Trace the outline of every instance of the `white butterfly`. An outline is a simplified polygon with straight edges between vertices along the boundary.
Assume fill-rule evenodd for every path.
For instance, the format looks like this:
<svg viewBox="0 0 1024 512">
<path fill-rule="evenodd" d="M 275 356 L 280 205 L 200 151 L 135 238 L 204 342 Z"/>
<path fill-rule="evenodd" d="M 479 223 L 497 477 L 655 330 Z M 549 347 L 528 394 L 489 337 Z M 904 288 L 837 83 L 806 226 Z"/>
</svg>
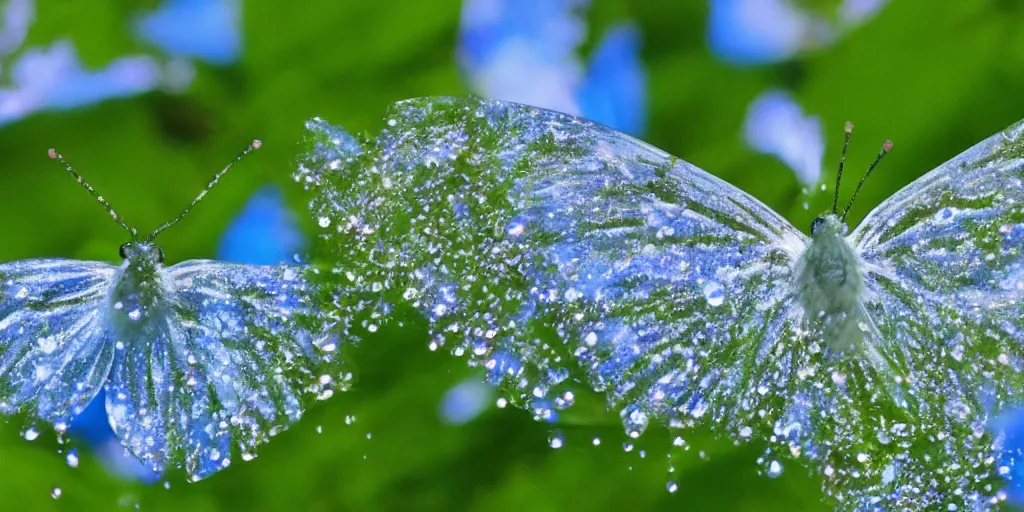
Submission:
<svg viewBox="0 0 1024 512">
<path fill-rule="evenodd" d="M 580 118 L 510 103 L 466 98 L 427 98 L 400 102 L 386 114 L 387 127 L 376 140 L 362 145 L 318 118 L 308 123 L 310 146 L 295 177 L 321 192 L 310 205 L 325 229 L 320 239 L 338 255 L 336 268 L 319 276 L 384 294 L 393 303 L 409 303 L 429 317 L 434 347 L 454 342 L 453 352 L 508 378 L 513 399 L 543 417 L 572 403 L 580 384 L 604 392 L 634 438 L 656 419 L 674 430 L 706 425 L 741 441 L 756 439 L 768 445 L 760 462 L 771 477 L 780 474 L 785 458 L 806 461 L 823 477 L 825 490 L 842 508 L 983 509 L 994 506 L 995 441 L 984 429 L 989 413 L 1021 398 L 1024 387 L 1024 122 L 994 135 L 908 186 L 877 208 L 850 234 L 838 206 L 815 220 L 809 237 L 753 197 L 713 176 L 636 139 Z"/>
<path fill-rule="evenodd" d="M 194 481 L 231 464 L 233 452 L 246 461 L 255 456 L 255 447 L 297 420 L 311 397 L 323 399 L 348 386 L 351 375 L 343 372 L 336 354 L 336 339 L 327 335 L 335 323 L 314 308 L 309 298 L 312 291 L 299 267 L 246 265 L 196 259 L 165 267 L 163 251 L 152 241 L 162 231 L 183 218 L 232 166 L 220 171 L 181 215 L 142 239 L 57 153 L 50 149 L 51 158 L 59 159 L 76 179 L 105 206 L 114 219 L 131 234 L 131 241 L 120 247 L 121 264 L 61 259 L 26 260 L 0 264 L 0 413 L 23 413 L 32 418 L 52 423 L 61 434 L 103 387 L 111 427 L 127 449 L 158 473 L 170 465 L 182 465 Z M 238 159 L 261 144 L 256 140 Z"/>
</svg>

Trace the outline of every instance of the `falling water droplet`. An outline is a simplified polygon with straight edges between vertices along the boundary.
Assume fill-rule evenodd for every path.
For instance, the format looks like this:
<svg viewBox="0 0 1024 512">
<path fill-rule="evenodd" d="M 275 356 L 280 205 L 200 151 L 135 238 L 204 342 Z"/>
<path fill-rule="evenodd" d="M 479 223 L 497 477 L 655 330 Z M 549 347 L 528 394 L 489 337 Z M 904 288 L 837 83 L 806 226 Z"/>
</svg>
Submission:
<svg viewBox="0 0 1024 512">
<path fill-rule="evenodd" d="M 331 222 L 330 218 L 326 217 L 321 217 L 318 219 L 318 223 L 321 228 L 326 228 L 330 226 Z"/>
<path fill-rule="evenodd" d="M 66 455 L 66 461 L 68 465 L 73 468 L 77 468 L 79 464 L 78 454 L 76 449 L 70 449 Z"/>
<path fill-rule="evenodd" d="M 781 463 L 776 460 L 772 460 L 769 464 L 769 468 L 767 474 L 770 478 L 775 478 L 781 475 L 783 471 L 783 467 Z"/>
<path fill-rule="evenodd" d="M 670 481 L 668 481 L 666 487 L 669 493 L 673 493 L 677 492 L 678 488 L 678 486 L 676 482 Z"/>
<path fill-rule="evenodd" d="M 555 432 L 550 439 L 550 447 L 554 449 L 558 449 L 562 447 L 564 443 L 564 435 L 560 432 Z"/>
<path fill-rule="evenodd" d="M 56 487 L 52 489 L 51 493 L 51 497 L 54 499 L 59 499 L 62 495 L 62 489 L 58 487 Z"/>
<path fill-rule="evenodd" d="M 705 285 L 703 291 L 705 298 L 709 305 L 717 307 L 724 303 L 725 296 L 724 289 L 721 284 L 713 281 Z"/>
<path fill-rule="evenodd" d="M 34 429 L 30 427 L 24 433 L 24 438 L 28 441 L 33 441 L 39 437 L 39 432 Z"/>
</svg>

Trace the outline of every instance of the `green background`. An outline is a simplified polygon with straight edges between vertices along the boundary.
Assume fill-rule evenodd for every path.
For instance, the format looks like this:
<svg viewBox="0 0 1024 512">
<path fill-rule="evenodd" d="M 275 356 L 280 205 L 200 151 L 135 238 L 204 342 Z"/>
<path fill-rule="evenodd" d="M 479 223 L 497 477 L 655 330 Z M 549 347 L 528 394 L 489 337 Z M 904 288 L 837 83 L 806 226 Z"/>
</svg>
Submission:
<svg viewBox="0 0 1024 512">
<path fill-rule="evenodd" d="M 567 445 L 557 451 L 548 447 L 549 425 L 534 422 L 527 411 L 491 408 L 467 426 L 447 426 L 437 416 L 438 403 L 445 390 L 475 373 L 455 358 L 428 350 L 425 331 L 414 326 L 379 333 L 352 351 L 360 374 L 355 389 L 319 405 L 263 449 L 256 461 L 236 465 L 198 484 L 186 484 L 183 474 L 169 474 L 170 489 L 123 482 L 108 475 L 85 449 L 78 469 L 67 467 L 50 430 L 33 443 L 20 439 L 20 417 L 0 424 L 0 510 L 186 510 L 196 512 L 223 510 L 830 510 L 819 501 L 819 483 L 792 462 L 778 480 L 757 476 L 755 444 L 738 447 L 697 434 L 686 437 L 693 450 L 672 450 L 668 432 L 651 428 L 628 453 L 618 416 L 582 402 L 561 426 Z M 177 214 L 214 173 L 256 136 L 265 142 L 184 222 L 159 238 L 170 262 L 213 255 L 221 233 L 253 192 L 266 183 L 282 183 L 291 203 L 301 209 L 304 192 L 289 179 L 304 120 L 317 114 L 354 132 L 376 132 L 386 105 L 411 96 L 467 93 L 454 59 L 460 5 L 457 1 L 394 0 L 387 2 L 248 0 L 243 9 L 244 52 L 237 64 L 221 69 L 200 66 L 196 82 L 184 95 L 149 94 L 68 112 L 46 112 L 0 129 L 0 261 L 52 256 L 115 261 L 125 234 L 45 153 L 54 146 L 142 232 Z M 939 3 L 932 0 L 893 0 L 881 14 L 834 45 L 784 64 L 747 68 L 728 65 L 711 55 L 705 43 L 706 2 L 598 0 L 589 13 L 592 38 L 617 19 L 634 18 L 645 37 L 643 59 L 649 75 L 650 124 L 645 139 L 741 187 L 802 226 L 831 203 L 831 190 L 803 195 L 793 173 L 773 158 L 751 152 L 739 136 L 749 102 L 769 87 L 789 88 L 806 111 L 821 116 L 827 131 L 826 182 L 837 162 L 844 120 L 857 124 L 847 168 L 858 175 L 888 137 L 896 147 L 863 190 L 850 215 L 854 223 L 879 202 L 920 175 L 1024 115 L 1024 1 L 1008 0 Z M 131 12 L 156 2 L 41 0 L 28 44 L 47 44 L 59 37 L 72 36 L 86 65 L 99 66 L 127 52 L 145 50 L 127 31 Z M 675 494 L 665 491 L 670 478 L 680 486 Z M 49 497 L 54 486 L 64 491 L 60 500 Z"/>
</svg>

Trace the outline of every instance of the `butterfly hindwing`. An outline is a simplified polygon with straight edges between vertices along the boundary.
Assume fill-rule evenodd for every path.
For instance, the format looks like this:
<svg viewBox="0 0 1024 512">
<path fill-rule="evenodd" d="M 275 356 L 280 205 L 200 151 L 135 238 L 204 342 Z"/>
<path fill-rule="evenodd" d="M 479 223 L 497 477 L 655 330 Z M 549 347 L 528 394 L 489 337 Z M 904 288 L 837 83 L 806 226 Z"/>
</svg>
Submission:
<svg viewBox="0 0 1024 512">
<path fill-rule="evenodd" d="M 230 464 L 232 450 L 247 460 L 255 455 L 256 446 L 297 420 L 311 397 L 325 398 L 348 385 L 347 377 L 333 363 L 336 355 L 327 335 L 327 326 L 310 305 L 300 269 L 283 266 L 260 266 L 191 260 L 160 270 L 167 296 L 166 307 L 154 313 L 152 335 L 145 347 L 119 352 L 107 390 L 107 409 L 116 432 L 133 452 L 158 471 L 170 460 L 184 460 L 186 470 L 196 480 Z"/>
<path fill-rule="evenodd" d="M 81 411 L 99 391 L 110 369 L 114 356 L 114 345 L 107 342 L 103 314 L 116 267 L 105 263 L 57 259 L 36 259 L 0 264 L 0 412 L 9 413 L 20 411 L 67 429 L 71 417 Z"/>
</svg>

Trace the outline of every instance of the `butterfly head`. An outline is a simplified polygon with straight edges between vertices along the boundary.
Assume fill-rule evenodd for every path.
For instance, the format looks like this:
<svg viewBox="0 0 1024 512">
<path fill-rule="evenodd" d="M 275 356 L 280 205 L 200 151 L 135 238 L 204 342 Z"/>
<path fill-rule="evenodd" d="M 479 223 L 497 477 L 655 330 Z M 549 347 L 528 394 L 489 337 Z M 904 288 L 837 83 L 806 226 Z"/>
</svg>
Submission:
<svg viewBox="0 0 1024 512">
<path fill-rule="evenodd" d="M 840 217 L 833 213 L 826 213 L 815 218 L 811 223 L 810 229 L 812 237 L 818 238 L 825 236 L 845 236 L 848 231 L 848 226 Z"/>
<path fill-rule="evenodd" d="M 154 244 L 145 242 L 128 242 L 120 246 L 120 255 L 125 261 L 136 262 L 148 266 L 155 266 L 163 263 L 164 257 L 163 250 L 158 246 Z"/>
</svg>

